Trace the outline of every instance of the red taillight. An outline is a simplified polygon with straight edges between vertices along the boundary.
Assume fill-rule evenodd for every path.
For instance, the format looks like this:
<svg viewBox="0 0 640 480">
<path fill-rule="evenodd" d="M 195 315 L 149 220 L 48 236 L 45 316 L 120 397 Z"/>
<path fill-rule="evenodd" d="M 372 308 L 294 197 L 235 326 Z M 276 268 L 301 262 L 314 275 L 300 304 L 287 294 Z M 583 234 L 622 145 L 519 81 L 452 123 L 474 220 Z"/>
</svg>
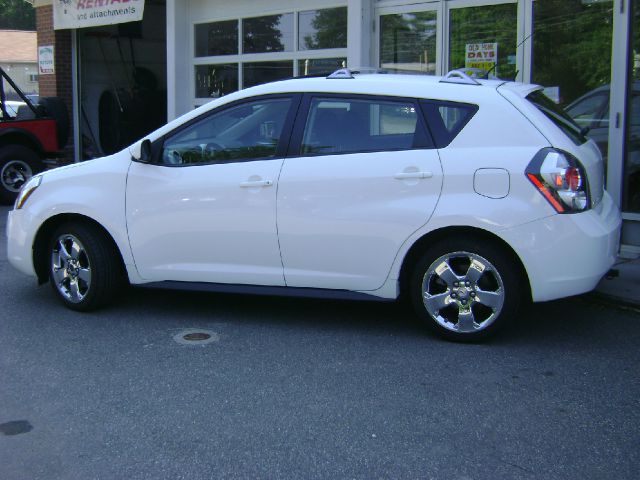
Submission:
<svg viewBox="0 0 640 480">
<path fill-rule="evenodd" d="M 565 176 L 566 181 L 568 186 L 571 191 L 575 192 L 579 191 L 579 190 L 582 185 L 582 177 L 578 168 L 576 167 L 570 167 L 566 169 Z"/>
<path fill-rule="evenodd" d="M 563 213 L 565 210 L 561 203 L 556 200 L 549 189 L 545 187 L 545 186 L 534 174 L 528 173 L 527 176 L 532 183 L 536 186 L 540 192 L 559 213 Z"/>
<path fill-rule="evenodd" d="M 584 170 L 579 161 L 574 157 L 566 152 L 550 148 L 546 148 L 538 152 L 527 168 L 526 173 L 527 177 L 542 195 L 558 213 L 573 213 L 587 210 L 590 206 Z"/>
</svg>

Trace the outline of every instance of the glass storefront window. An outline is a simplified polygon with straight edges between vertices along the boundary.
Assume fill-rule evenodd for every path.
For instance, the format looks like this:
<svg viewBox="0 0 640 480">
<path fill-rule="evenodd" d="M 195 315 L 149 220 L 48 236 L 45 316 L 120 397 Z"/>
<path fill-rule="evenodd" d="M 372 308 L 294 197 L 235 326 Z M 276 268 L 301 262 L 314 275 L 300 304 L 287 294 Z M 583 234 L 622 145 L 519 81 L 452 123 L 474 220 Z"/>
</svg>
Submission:
<svg viewBox="0 0 640 480">
<path fill-rule="evenodd" d="M 603 0 L 586 2 L 538 0 L 533 3 L 533 47 L 532 82 L 546 86 L 545 92 L 553 100 L 566 109 L 567 113 L 583 128 L 588 128 L 587 136 L 593 139 L 598 145 L 606 162 L 608 151 L 610 79 L 611 79 L 611 45 L 613 29 L 612 0 Z"/>
<path fill-rule="evenodd" d="M 205 65 L 197 65 L 195 68 L 195 96 L 198 98 L 217 98 L 238 90 L 238 64 L 231 63 L 229 64 Z"/>
<path fill-rule="evenodd" d="M 629 90 L 627 96 L 625 162 L 623 197 L 623 209 L 630 212 L 640 213 L 640 6 L 636 1 L 631 19 L 631 39 L 629 67 Z"/>
<path fill-rule="evenodd" d="M 450 49 L 449 60 L 449 70 L 460 68 L 479 68 L 496 77 L 507 80 L 514 80 L 517 74 L 516 58 L 517 40 L 517 3 L 507 3 L 503 4 L 451 9 L 449 27 L 450 34 L 449 45 Z"/>
<path fill-rule="evenodd" d="M 606 0 L 585 2 L 537 0 L 533 4 L 534 11 L 533 30 L 533 54 L 532 77 L 533 82 L 549 87 L 555 87 L 554 99 L 563 106 L 567 106 L 583 95 L 610 82 L 611 71 L 612 10 L 614 1 Z"/>
<path fill-rule="evenodd" d="M 302 51 L 307 50 L 338 48 L 347 48 L 347 7 L 334 8 L 299 12 L 298 17 L 298 50 Z"/>
<path fill-rule="evenodd" d="M 195 56 L 199 57 L 223 55 L 230 55 L 238 53 L 238 20 L 231 20 L 225 21 L 202 24 L 195 25 Z"/>
<path fill-rule="evenodd" d="M 246 88 L 260 84 L 283 79 L 293 77 L 293 61 L 267 61 L 265 62 L 252 62 L 243 64 L 243 87 Z"/>
<path fill-rule="evenodd" d="M 434 75 L 436 70 L 437 13 L 433 11 L 382 15 L 380 19 L 380 67 L 389 70 L 400 70 L 422 72 Z"/>
<path fill-rule="evenodd" d="M 321 59 L 307 59 L 298 61 L 298 71 L 300 76 L 311 75 L 329 75 L 338 69 L 346 67 L 346 58 L 325 58 Z"/>
<path fill-rule="evenodd" d="M 293 12 L 284 14 L 250 18 L 246 18 L 242 20 L 243 42 L 243 53 L 261 53 L 272 52 L 293 51 L 294 42 L 293 33 Z"/>
</svg>

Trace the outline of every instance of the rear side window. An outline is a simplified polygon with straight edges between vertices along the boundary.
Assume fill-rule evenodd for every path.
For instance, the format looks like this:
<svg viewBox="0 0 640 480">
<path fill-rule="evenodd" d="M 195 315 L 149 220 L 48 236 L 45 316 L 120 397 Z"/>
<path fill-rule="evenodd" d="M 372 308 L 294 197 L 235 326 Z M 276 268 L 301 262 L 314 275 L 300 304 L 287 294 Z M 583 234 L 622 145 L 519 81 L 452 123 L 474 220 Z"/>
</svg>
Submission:
<svg viewBox="0 0 640 480">
<path fill-rule="evenodd" d="M 311 99 L 300 151 L 304 155 L 322 155 L 422 148 L 432 146 L 425 132 L 419 117 L 419 111 L 415 102 L 411 100 L 387 100 L 363 98 L 362 99 L 329 97 L 325 98 L 315 97 Z"/>
<path fill-rule="evenodd" d="M 575 122 L 571 116 L 544 94 L 542 90 L 538 90 L 529 94 L 526 98 L 534 105 L 572 140 L 577 145 L 581 145 L 587 141 L 586 135 L 588 128 L 582 128 Z"/>
<path fill-rule="evenodd" d="M 437 148 L 443 148 L 451 143 L 478 110 L 477 105 L 431 100 L 421 100 L 421 105 L 424 111 L 428 126 Z"/>
</svg>

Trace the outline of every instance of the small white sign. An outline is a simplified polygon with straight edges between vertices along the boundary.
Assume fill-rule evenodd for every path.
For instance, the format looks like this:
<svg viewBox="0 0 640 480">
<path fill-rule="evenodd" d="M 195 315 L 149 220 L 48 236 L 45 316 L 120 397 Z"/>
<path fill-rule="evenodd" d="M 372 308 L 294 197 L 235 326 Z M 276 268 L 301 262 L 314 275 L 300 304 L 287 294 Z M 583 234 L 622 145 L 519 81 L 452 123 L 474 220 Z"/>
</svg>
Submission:
<svg viewBox="0 0 640 480">
<path fill-rule="evenodd" d="M 498 43 L 477 43 L 475 44 L 466 44 L 465 53 L 465 68 L 478 68 L 488 72 L 493 69 L 497 61 L 498 51 Z"/>
<path fill-rule="evenodd" d="M 117 24 L 142 20 L 144 9 L 144 0 L 53 0 L 53 8 L 54 30 L 70 29 Z"/>
<path fill-rule="evenodd" d="M 54 46 L 52 45 L 45 46 L 38 46 L 38 66 L 40 75 L 53 74 L 55 73 Z"/>
</svg>

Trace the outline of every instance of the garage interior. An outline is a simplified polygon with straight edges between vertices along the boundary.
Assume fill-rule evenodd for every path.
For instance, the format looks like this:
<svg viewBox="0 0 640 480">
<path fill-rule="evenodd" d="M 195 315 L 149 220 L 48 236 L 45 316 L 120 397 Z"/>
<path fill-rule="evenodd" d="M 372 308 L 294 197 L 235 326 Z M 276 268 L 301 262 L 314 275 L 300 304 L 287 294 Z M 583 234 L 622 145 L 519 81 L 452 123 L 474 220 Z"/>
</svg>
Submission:
<svg viewBox="0 0 640 480">
<path fill-rule="evenodd" d="M 167 122 L 166 37 L 166 0 L 146 0 L 143 21 L 116 25 L 78 29 L 80 117 L 80 131 L 82 144 L 81 159 L 85 160 L 117 152 Z"/>
</svg>

